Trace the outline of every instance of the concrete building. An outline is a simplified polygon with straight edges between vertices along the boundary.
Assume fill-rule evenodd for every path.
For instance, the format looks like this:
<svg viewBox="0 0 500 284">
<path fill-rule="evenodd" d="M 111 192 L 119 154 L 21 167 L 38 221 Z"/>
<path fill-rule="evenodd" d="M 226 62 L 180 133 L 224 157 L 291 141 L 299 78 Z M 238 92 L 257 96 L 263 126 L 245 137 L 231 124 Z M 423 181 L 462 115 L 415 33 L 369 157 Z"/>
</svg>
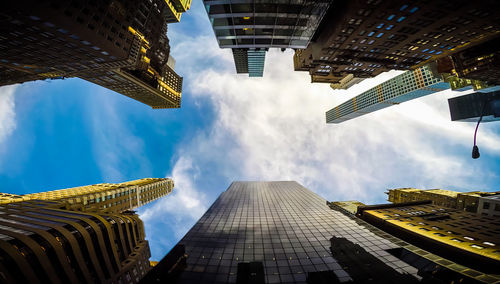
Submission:
<svg viewBox="0 0 500 284">
<path fill-rule="evenodd" d="M 388 201 L 394 203 L 402 203 L 416 201 L 430 201 L 435 205 L 451 208 L 474 213 L 478 212 L 478 208 L 480 198 L 499 194 L 500 192 L 485 192 L 479 191 L 465 192 L 461 192 L 439 189 L 432 189 L 426 190 L 411 188 L 398 188 L 396 189 L 389 189 L 386 193 L 388 196 Z"/>
<path fill-rule="evenodd" d="M 424 2 L 392 0 L 388 1 L 372 0 L 344 0 L 335 1 L 319 28 L 315 37 L 305 50 L 296 50 L 294 58 L 294 67 L 296 71 L 308 71 L 313 82 L 338 83 L 347 76 L 358 78 L 369 78 L 389 70 L 412 70 L 445 56 L 491 41 L 479 48 L 486 51 L 486 55 L 497 54 L 483 61 L 482 68 L 474 70 L 465 66 L 477 63 L 467 59 L 477 55 L 476 50 L 457 57 L 457 62 L 464 62 L 463 74 L 467 73 L 467 78 L 485 80 L 491 71 L 496 79 L 499 73 L 495 64 L 498 60 L 498 44 L 494 42 L 498 36 L 500 19 L 496 11 L 500 10 L 500 2 L 492 0 L 469 1 L 463 0 L 451 1 L 441 0 Z"/>
<path fill-rule="evenodd" d="M 182 12 L 189 8 L 190 1 L 172 0 L 131 1 L 127 0 L 107 0 L 94 2 L 82 0 L 68 1 L 11 1 L 5 4 L 0 12 L 0 86 L 38 80 L 78 77 L 125 95 L 155 108 L 180 108 L 182 80 L 167 63 L 170 51 L 169 41 L 167 37 L 167 23 L 178 22 Z"/>
<path fill-rule="evenodd" d="M 482 216 L 491 216 L 500 217 L 500 194 L 495 194 L 497 195 L 484 196 L 479 198 L 479 201 L 477 213 Z"/>
<path fill-rule="evenodd" d="M 431 204 L 431 201 L 415 201 L 402 203 L 362 206 L 358 207 L 356 216 L 381 229 L 418 247 L 465 266 L 476 269 L 484 273 L 496 274 L 500 265 L 500 256 L 498 252 L 499 240 L 497 236 L 500 225 L 498 218 L 487 217 L 442 206 Z M 486 282 L 500 281 L 498 275 L 487 280 L 482 280 Z"/>
<path fill-rule="evenodd" d="M 144 179 L 118 184 L 100 184 L 46 192 L 23 195 L 0 194 L 0 282 L 5 283 L 137 283 L 152 268 L 149 261 L 150 253 L 149 245 L 145 237 L 144 226 L 138 215 L 131 210 L 171 192 L 174 183 L 169 179 Z"/>
</svg>

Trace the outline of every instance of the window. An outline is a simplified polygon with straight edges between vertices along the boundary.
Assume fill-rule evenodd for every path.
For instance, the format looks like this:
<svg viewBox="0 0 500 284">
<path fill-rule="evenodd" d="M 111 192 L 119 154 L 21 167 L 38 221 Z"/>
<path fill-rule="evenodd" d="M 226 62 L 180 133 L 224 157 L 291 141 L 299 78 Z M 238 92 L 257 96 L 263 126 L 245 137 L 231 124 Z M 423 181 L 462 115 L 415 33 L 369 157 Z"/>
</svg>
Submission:
<svg viewBox="0 0 500 284">
<path fill-rule="evenodd" d="M 484 247 L 479 245 L 473 244 L 471 245 L 470 246 L 477 249 L 484 249 Z"/>
<path fill-rule="evenodd" d="M 483 209 L 489 209 L 490 207 L 490 203 L 488 202 L 484 202 L 483 205 Z"/>
</svg>

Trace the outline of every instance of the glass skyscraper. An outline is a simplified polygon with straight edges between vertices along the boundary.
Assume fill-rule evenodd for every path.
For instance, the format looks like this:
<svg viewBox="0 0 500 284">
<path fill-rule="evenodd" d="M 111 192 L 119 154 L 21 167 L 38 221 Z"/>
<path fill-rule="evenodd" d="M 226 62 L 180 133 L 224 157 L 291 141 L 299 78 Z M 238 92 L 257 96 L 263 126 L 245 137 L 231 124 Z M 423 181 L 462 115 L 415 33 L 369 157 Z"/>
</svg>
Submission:
<svg viewBox="0 0 500 284">
<path fill-rule="evenodd" d="M 352 210 L 345 206 L 338 206 L 339 202 L 329 202 L 294 181 L 274 181 L 270 182 L 235 182 L 222 194 L 177 245 L 142 279 L 142 283 L 340 283 L 352 281 L 356 283 L 414 283 L 419 282 L 446 283 L 481 283 L 493 279 L 483 273 L 448 260 L 410 244 L 383 231 L 356 217 Z M 363 203 L 343 202 L 356 207 Z"/>
<path fill-rule="evenodd" d="M 345 250 L 356 250 L 358 256 L 368 254 L 379 262 L 370 261 L 371 268 L 366 270 L 363 277 L 387 277 L 391 274 L 394 279 L 412 282 L 417 280 L 417 270 L 386 251 L 401 247 L 390 239 L 382 237 L 383 233 L 374 233 L 371 225 L 359 226 L 360 221 L 341 212 L 330 209 L 324 199 L 294 181 L 279 181 L 277 182 L 234 182 L 215 202 L 178 244 L 184 246 L 187 257 L 186 266 L 177 278 L 177 283 L 306 283 L 307 279 L 325 279 L 343 282 L 351 280 L 361 280 L 349 270 L 363 268 L 363 262 L 345 260 Z M 337 259 L 333 257 L 331 247 L 336 251 Z M 160 281 L 165 279 L 160 276 L 155 280 Z M 152 281 L 151 277 L 144 280 Z"/>
<path fill-rule="evenodd" d="M 323 17 L 331 4 L 329 0 L 313 0 L 279 1 L 272 0 L 254 1 L 203 0 L 220 48 L 232 48 L 237 73 L 247 73 L 252 77 L 262 77 L 264 67 L 265 53 L 268 48 L 284 48 L 305 49 L 313 37 Z"/>
</svg>

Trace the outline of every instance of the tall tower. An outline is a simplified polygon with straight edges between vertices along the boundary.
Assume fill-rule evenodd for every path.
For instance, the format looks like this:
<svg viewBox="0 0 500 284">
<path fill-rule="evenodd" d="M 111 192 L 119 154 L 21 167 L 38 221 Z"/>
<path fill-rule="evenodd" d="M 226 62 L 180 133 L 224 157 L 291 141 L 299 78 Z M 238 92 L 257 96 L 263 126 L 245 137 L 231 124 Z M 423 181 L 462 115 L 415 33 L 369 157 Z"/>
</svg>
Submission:
<svg viewBox="0 0 500 284">
<path fill-rule="evenodd" d="M 82 0 L 68 1 L 11 1 L 2 7 L 0 14 L 0 85 L 5 85 L 37 80 L 78 77 L 100 85 L 142 102 L 154 108 L 180 108 L 182 80 L 168 64 L 170 49 L 167 34 L 167 23 L 178 22 L 182 14 L 190 5 L 190 0 L 155 0 L 151 1 L 107 0 L 94 2 Z"/>
<path fill-rule="evenodd" d="M 394 105 L 437 92 L 444 90 L 449 88 L 449 84 L 443 81 L 439 76 L 434 73 L 428 65 L 426 65 L 412 71 L 408 71 L 372 88 L 353 98 L 326 112 L 326 123 L 339 123 Z"/>
<path fill-rule="evenodd" d="M 128 182 L 115 184 L 101 184 L 23 195 L 0 194 L 0 278 L 0 282 L 15 283 L 137 283 L 151 268 L 149 261 L 150 251 L 148 242 L 145 238 L 144 226 L 138 215 L 131 210 L 171 192 L 174 182 L 170 179 L 142 179 Z"/>
<path fill-rule="evenodd" d="M 324 19 L 320 29 L 314 39 L 304 50 L 296 50 L 294 57 L 294 67 L 296 71 L 308 71 L 312 82 L 331 83 L 333 88 L 344 88 L 347 82 L 355 83 L 364 78 L 369 78 L 389 70 L 412 70 L 437 59 L 483 43 L 490 42 L 481 48 L 485 52 L 482 56 L 481 68 L 470 68 L 478 65 L 478 61 L 468 59 L 477 55 L 476 47 L 472 47 L 470 52 L 466 52 L 457 58 L 457 63 L 464 62 L 463 75 L 468 74 L 467 78 L 487 81 L 493 78 L 498 79 L 498 33 L 500 29 L 500 18 L 497 12 L 500 8 L 500 2 L 493 0 L 481 0 L 477 2 L 464 0 L 449 1 L 443 0 L 420 2 L 393 0 L 380 1 L 376 0 L 341 0 L 335 2 Z M 484 57 L 497 52 L 493 57 Z"/>
<path fill-rule="evenodd" d="M 270 48 L 285 48 L 301 49 L 306 48 L 332 1 L 323 0 L 319 1 L 303 0 L 287 2 L 270 0 L 264 1 L 244 1 L 244 2 L 204 0 L 205 7 L 220 48 L 232 48 L 237 73 L 248 73 L 250 77 L 262 77 L 266 51 Z"/>
<path fill-rule="evenodd" d="M 356 283 L 415 283 L 420 280 L 438 281 L 444 279 L 448 281 L 469 280 L 469 276 L 460 273 L 457 269 L 451 271 L 446 267 L 463 267 L 432 254 L 414 247 L 372 226 L 341 209 L 331 210 L 325 200 L 292 180 L 275 182 L 235 182 L 222 194 L 178 244 L 144 279 L 144 283 L 332 283 L 352 281 Z M 480 272 L 472 270 L 467 272 L 476 275 L 485 275 Z"/>
</svg>

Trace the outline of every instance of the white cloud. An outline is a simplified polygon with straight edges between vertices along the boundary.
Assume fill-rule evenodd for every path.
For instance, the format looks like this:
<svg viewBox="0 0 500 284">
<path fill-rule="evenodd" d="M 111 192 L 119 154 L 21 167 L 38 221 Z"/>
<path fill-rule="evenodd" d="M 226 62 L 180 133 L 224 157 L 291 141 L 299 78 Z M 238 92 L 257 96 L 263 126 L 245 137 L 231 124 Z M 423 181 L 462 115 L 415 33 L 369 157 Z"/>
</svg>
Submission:
<svg viewBox="0 0 500 284">
<path fill-rule="evenodd" d="M 18 86 L 10 86 L 0 87 L 0 147 L 5 140 L 10 136 L 16 127 L 15 103 L 14 100 L 14 93 L 17 87 Z"/>
<path fill-rule="evenodd" d="M 183 146 L 182 153 L 198 153 L 192 160 L 206 164 L 208 159 L 215 168 L 228 163 L 239 168 L 234 178 L 265 180 L 296 180 L 330 199 L 354 199 L 373 200 L 382 198 L 385 186 L 408 186 L 431 187 L 450 186 L 457 188 L 483 189 L 482 178 L 495 174 L 475 165 L 469 158 L 475 124 L 469 123 L 450 122 L 446 99 L 461 93 L 446 91 L 383 110 L 337 125 L 325 123 L 325 111 L 370 87 L 402 72 L 396 71 L 388 72 L 376 78 L 368 80 L 347 91 L 332 91 L 327 84 L 310 84 L 308 72 L 293 72 L 291 51 L 283 53 L 272 49 L 267 54 L 264 78 L 250 78 L 246 75 L 237 75 L 227 67 L 233 58 L 227 50 L 220 50 L 213 40 L 202 37 L 181 42 L 182 50 L 194 50 L 203 43 L 206 48 L 182 58 L 178 63 L 194 66 L 186 76 L 185 86 L 196 99 L 210 100 L 216 110 L 216 120 L 211 130 L 198 135 L 203 137 L 203 144 L 199 143 L 199 136 L 194 143 Z M 495 156 L 500 155 L 499 137 L 494 126 L 483 124 L 481 128 L 479 141 L 482 151 Z M 203 68 L 195 63 L 207 57 L 218 57 L 223 69 Z M 207 158 L 201 148 L 211 148 Z"/>
</svg>

